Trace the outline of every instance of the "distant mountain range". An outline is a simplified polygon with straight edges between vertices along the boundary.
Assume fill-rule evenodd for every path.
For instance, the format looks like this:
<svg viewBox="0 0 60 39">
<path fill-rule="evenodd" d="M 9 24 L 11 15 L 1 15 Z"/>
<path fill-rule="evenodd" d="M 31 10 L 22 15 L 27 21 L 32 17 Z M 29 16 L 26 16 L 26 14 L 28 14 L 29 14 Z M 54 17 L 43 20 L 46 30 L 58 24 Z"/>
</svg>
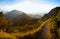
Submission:
<svg viewBox="0 0 60 39">
<path fill-rule="evenodd" d="M 37 15 L 30 15 L 25 13 L 21 11 L 16 10 L 12 10 L 12 11 L 5 13 L 5 17 L 12 21 L 16 24 L 20 24 L 27 23 L 32 20 L 35 19 L 39 18 L 39 16 Z"/>
<path fill-rule="evenodd" d="M 6 15 L 4 16 L 13 18 L 19 16 L 26 15 L 33 18 L 40 18 L 40 15 L 37 15 L 27 14 L 21 11 L 15 10 L 11 10 L 13 11 L 7 12 L 4 14 Z"/>
</svg>

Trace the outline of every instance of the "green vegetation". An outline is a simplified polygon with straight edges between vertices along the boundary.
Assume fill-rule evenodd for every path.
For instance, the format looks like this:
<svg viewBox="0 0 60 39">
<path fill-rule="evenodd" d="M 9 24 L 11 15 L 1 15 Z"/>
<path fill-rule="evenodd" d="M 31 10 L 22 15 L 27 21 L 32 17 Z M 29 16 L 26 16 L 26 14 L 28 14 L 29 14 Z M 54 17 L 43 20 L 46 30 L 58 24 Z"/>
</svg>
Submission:
<svg viewBox="0 0 60 39">
<path fill-rule="evenodd" d="M 52 11 L 50 11 L 50 13 L 46 14 L 42 17 L 41 21 L 40 19 L 34 19 L 29 21 L 28 23 L 25 24 L 23 23 L 23 25 L 16 25 L 16 24 L 14 25 L 14 23 L 11 20 L 9 20 L 7 18 L 5 18 L 3 12 L 0 12 L 0 39 L 60 39 L 60 8 L 57 7 L 56 8 L 52 9 Z M 45 32 L 43 29 L 46 27 L 47 28 Z M 52 13 L 52 12 L 54 12 Z M 43 33 L 43 35 L 42 34 Z M 53 15 L 52 14 L 53 14 Z M 47 27 L 46 26 L 47 26 Z M 45 35 L 44 35 L 45 34 Z"/>
<path fill-rule="evenodd" d="M 26 35 L 33 34 L 33 33 L 37 31 L 36 30 L 40 25 L 41 23 L 39 19 L 35 20 L 35 22 L 28 22 L 30 23 L 23 25 L 21 25 L 17 26 L 19 25 L 14 25 L 13 22 L 5 18 L 3 12 L 0 12 L 0 32 L 1 36 L 0 34 L 0 39 L 13 39 L 17 38 L 17 39 L 22 37 L 20 36 L 24 36 L 22 38 Z"/>
<path fill-rule="evenodd" d="M 60 39 L 60 29 L 59 31 L 60 27 L 60 9 L 59 8 L 57 9 L 58 11 L 57 10 L 55 17 L 54 15 L 50 17 L 50 21 L 49 26 L 51 34 L 51 39 Z"/>
</svg>

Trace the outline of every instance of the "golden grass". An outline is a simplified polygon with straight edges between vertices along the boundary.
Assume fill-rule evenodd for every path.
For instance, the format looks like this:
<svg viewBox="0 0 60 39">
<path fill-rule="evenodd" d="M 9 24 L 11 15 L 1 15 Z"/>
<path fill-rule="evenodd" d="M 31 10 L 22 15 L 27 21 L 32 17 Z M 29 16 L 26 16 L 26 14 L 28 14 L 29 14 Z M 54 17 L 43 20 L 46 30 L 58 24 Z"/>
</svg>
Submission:
<svg viewBox="0 0 60 39">
<path fill-rule="evenodd" d="M 40 31 L 47 21 L 43 22 L 42 23 L 37 29 L 35 29 L 31 30 L 24 33 L 22 32 L 12 33 L 12 35 L 19 36 L 20 37 L 24 37 L 26 35 L 33 35 L 37 32 Z"/>
<path fill-rule="evenodd" d="M 17 39 L 17 37 L 23 37 L 27 35 L 33 35 L 37 32 L 41 30 L 44 25 L 45 25 L 48 20 L 43 22 L 42 23 L 39 27 L 29 31 L 25 32 L 20 32 L 12 33 L 8 33 L 1 31 L 0 32 L 0 37 L 8 39 L 8 38 L 13 39 Z"/>
<path fill-rule="evenodd" d="M 60 39 L 60 28 L 56 31 L 58 31 L 59 39 Z"/>
<path fill-rule="evenodd" d="M 8 33 L 1 31 L 0 32 L 0 39 L 2 38 L 5 39 L 16 39 L 16 37 Z"/>
</svg>

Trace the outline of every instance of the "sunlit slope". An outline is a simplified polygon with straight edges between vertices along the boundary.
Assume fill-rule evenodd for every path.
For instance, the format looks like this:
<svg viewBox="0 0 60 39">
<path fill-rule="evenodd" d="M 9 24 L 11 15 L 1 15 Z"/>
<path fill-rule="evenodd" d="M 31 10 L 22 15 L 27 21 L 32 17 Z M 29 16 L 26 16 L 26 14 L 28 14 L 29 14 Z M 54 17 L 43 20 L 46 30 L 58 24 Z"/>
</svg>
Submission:
<svg viewBox="0 0 60 39">
<path fill-rule="evenodd" d="M 8 38 L 6 39 L 10 38 L 12 39 L 19 38 L 24 38 L 26 35 L 27 37 L 25 38 L 28 38 L 28 36 L 30 36 L 31 34 L 32 38 L 35 38 L 36 34 L 37 36 L 38 37 L 37 33 L 38 35 L 39 33 L 37 32 L 40 32 L 46 23 L 47 21 L 44 22 L 42 22 L 42 23 L 38 28 L 28 31 L 24 33 L 25 32 L 20 32 L 12 33 L 14 32 L 10 33 L 7 33 L 3 31 L 0 31 L 1 34 L 0 37 L 4 38 Z M 4 34 L 4 35 L 3 36 L 3 34 Z"/>
</svg>

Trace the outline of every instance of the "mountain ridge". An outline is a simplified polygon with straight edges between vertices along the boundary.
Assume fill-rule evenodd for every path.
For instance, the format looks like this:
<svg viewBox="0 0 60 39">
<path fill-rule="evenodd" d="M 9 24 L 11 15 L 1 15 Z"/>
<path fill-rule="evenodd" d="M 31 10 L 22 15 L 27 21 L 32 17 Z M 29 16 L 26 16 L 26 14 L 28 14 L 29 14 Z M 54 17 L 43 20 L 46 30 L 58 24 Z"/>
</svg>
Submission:
<svg viewBox="0 0 60 39">
<path fill-rule="evenodd" d="M 35 17 L 29 16 L 29 15 L 24 13 L 24 12 L 16 10 L 13 10 L 11 11 L 6 14 L 5 15 L 6 18 L 12 21 L 16 24 L 20 24 L 18 23 L 23 24 L 23 21 L 26 25 L 26 23 L 34 19 L 37 19 Z"/>
</svg>

